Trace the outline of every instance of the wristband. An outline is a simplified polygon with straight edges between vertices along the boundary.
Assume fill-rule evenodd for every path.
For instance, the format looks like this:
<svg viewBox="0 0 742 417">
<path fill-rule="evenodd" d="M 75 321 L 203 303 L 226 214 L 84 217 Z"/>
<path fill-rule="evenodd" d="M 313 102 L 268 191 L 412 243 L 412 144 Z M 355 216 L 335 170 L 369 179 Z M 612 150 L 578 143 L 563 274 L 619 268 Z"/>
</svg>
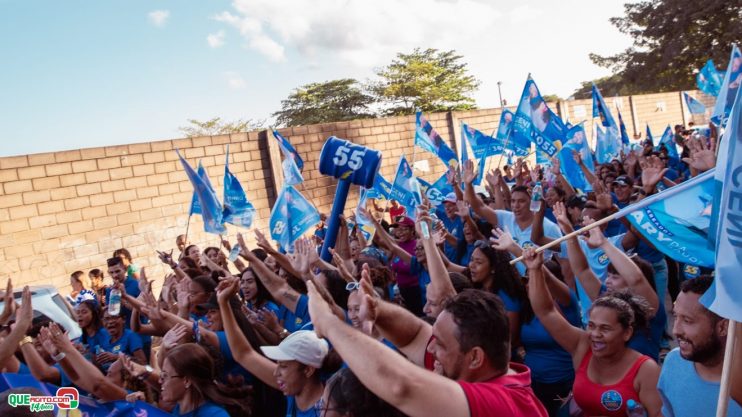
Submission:
<svg viewBox="0 0 742 417">
<path fill-rule="evenodd" d="M 145 372 L 141 374 L 138 378 L 140 381 L 144 381 L 148 379 L 154 370 L 148 363 L 146 366 L 145 364 Z"/>
<path fill-rule="evenodd" d="M 32 343 L 33 341 L 33 340 L 30 336 L 26 335 L 19 341 L 18 346 L 20 348 L 24 345 L 28 343 Z"/>
<path fill-rule="evenodd" d="M 53 355 L 52 358 L 55 362 L 59 362 L 65 358 L 66 356 L 67 355 L 63 352 L 61 352 L 56 355 Z"/>
</svg>

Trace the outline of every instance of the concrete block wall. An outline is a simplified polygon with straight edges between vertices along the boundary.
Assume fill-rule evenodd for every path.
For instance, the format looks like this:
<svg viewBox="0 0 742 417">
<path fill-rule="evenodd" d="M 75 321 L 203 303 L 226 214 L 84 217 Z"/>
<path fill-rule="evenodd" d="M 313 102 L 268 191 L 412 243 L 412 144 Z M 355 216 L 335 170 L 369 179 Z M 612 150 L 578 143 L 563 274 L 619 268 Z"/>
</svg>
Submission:
<svg viewBox="0 0 742 417">
<path fill-rule="evenodd" d="M 270 209 L 282 184 L 279 151 L 271 134 L 263 131 L 180 139 L 0 158 L 0 285 L 11 276 L 16 284 L 53 284 L 66 294 L 69 289 L 69 275 L 76 270 L 105 269 L 105 261 L 116 248 L 128 248 L 138 264 L 149 267 L 149 276 L 161 279 L 165 272 L 154 251 L 174 248 L 176 236 L 186 232 L 192 189 L 174 150 L 178 147 L 194 168 L 201 160 L 221 198 L 226 147 L 230 144 L 230 169 L 241 182 L 257 211 L 255 227 L 267 232 Z M 431 183 L 446 171 L 446 166 L 435 156 L 414 146 L 414 115 L 284 128 L 279 130 L 295 147 L 305 161 L 304 183 L 297 188 L 322 212 L 329 213 L 334 199 L 335 180 L 321 175 L 318 170 L 318 157 L 326 138 L 332 135 L 382 151 L 383 157 L 380 173 L 393 182 L 399 158 L 403 154 L 411 161 L 427 161 L 428 170 L 415 173 Z M 655 135 L 660 135 L 666 125 L 680 123 L 684 118 L 680 92 L 605 99 L 612 110 L 619 104 L 630 136 L 634 134 L 634 121 L 643 137 L 644 123 L 649 123 Z M 460 121 L 486 133 L 492 133 L 499 124 L 501 109 L 481 109 L 472 111 L 428 114 L 430 122 L 454 150 L 460 147 Z M 592 136 L 592 104 L 589 99 L 549 103 L 553 110 L 574 123 L 585 120 L 588 137 Z M 219 245 L 218 236 L 204 234 L 200 216 L 192 216 L 189 229 L 189 241 L 202 247 Z M 353 187 L 345 211 L 349 215 L 357 204 L 358 187 Z M 227 225 L 230 239 L 240 230 L 250 243 L 254 241 L 252 232 Z M 714 100 L 697 92 L 690 93 L 710 107 Z"/>
</svg>

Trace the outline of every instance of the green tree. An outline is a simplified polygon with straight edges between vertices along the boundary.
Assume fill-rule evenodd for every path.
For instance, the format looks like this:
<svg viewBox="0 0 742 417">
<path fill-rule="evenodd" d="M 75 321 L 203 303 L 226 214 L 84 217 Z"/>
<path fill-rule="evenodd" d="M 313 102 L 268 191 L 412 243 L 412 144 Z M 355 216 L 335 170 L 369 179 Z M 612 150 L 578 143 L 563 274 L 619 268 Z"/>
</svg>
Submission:
<svg viewBox="0 0 742 417">
<path fill-rule="evenodd" d="M 595 83 L 604 97 L 636 94 L 636 92 L 631 85 L 623 82 L 619 74 L 609 76 L 589 81 L 582 82 L 580 87 L 573 94 L 574 99 L 588 99 L 592 97 L 592 84 Z"/>
<path fill-rule="evenodd" d="M 230 122 L 224 121 L 219 117 L 215 117 L 206 121 L 201 121 L 194 119 L 188 119 L 188 125 L 179 127 L 178 130 L 187 137 L 192 137 L 209 136 L 234 133 L 256 130 L 261 128 L 265 125 L 265 120 L 240 119 Z"/>
<path fill-rule="evenodd" d="M 282 110 L 273 113 L 279 126 L 292 126 L 358 119 L 375 117 L 368 107 L 374 102 L 373 97 L 365 93 L 355 79 L 348 78 L 318 83 L 313 83 L 305 85 L 294 90 L 289 97 L 281 102 Z"/>
<path fill-rule="evenodd" d="M 621 94 L 633 94 L 695 88 L 694 71 L 698 69 L 710 58 L 718 65 L 727 65 L 731 44 L 742 40 L 742 6 L 739 0 L 645 0 L 625 4 L 625 16 L 610 18 L 611 23 L 623 33 L 633 37 L 633 45 L 621 53 L 611 56 L 590 55 L 591 60 L 599 65 L 610 69 L 618 78 L 610 81 L 613 86 L 623 85 Z M 602 90 L 605 95 L 610 93 Z"/>
<path fill-rule="evenodd" d="M 418 109 L 428 112 L 475 109 L 475 100 L 469 95 L 476 91 L 481 82 L 467 73 L 467 64 L 461 62 L 462 57 L 454 51 L 440 51 L 431 48 L 424 50 L 417 48 L 410 54 L 399 53 L 391 64 L 376 71 L 381 80 L 371 84 L 370 88 L 376 95 L 380 101 L 388 105 L 384 113 L 390 115 L 399 115 L 412 114 Z"/>
</svg>

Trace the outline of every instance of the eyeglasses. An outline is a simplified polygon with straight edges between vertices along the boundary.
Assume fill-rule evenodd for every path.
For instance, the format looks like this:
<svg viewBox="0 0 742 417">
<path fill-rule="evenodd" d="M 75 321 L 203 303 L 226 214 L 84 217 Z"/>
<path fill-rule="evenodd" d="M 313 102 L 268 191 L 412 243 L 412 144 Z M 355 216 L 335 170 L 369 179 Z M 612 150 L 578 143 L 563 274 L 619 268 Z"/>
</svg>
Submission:
<svg viewBox="0 0 742 417">
<path fill-rule="evenodd" d="M 345 289 L 350 292 L 352 292 L 360 289 L 360 282 L 356 281 L 353 282 L 351 282 L 347 283 Z"/>
</svg>

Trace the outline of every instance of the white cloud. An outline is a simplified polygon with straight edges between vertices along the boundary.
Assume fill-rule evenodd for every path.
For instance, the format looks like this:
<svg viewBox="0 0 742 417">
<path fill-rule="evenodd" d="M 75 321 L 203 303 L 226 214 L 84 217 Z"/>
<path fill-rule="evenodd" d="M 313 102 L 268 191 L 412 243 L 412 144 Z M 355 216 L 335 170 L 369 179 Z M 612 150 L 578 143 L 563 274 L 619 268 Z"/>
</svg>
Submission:
<svg viewBox="0 0 742 417">
<path fill-rule="evenodd" d="M 209 34 L 207 37 L 207 41 L 208 45 L 212 48 L 218 48 L 224 45 L 225 31 L 221 30 L 216 33 Z"/>
<path fill-rule="evenodd" d="M 157 27 L 161 27 L 165 25 L 171 13 L 167 10 L 156 10 L 148 13 L 148 19 L 153 25 Z"/>
<path fill-rule="evenodd" d="M 410 0 L 403 2 L 392 0 L 378 0 L 371 5 L 365 1 L 353 0 L 317 0 L 310 2 L 298 2 L 290 0 L 233 0 L 234 10 L 221 12 L 213 18 L 236 28 L 245 39 L 247 47 L 264 55 L 272 61 L 285 61 L 287 48 L 297 50 L 304 58 L 313 59 L 324 54 L 330 54 L 355 67 L 368 68 L 382 64 L 397 52 L 410 50 L 415 47 L 431 47 L 454 49 L 463 42 L 472 41 L 493 30 L 501 13 L 488 3 L 475 0 Z"/>
<path fill-rule="evenodd" d="M 242 89 L 246 88 L 247 84 L 240 74 L 234 71 L 227 71 L 223 73 L 228 85 L 232 89 Z"/>
</svg>

